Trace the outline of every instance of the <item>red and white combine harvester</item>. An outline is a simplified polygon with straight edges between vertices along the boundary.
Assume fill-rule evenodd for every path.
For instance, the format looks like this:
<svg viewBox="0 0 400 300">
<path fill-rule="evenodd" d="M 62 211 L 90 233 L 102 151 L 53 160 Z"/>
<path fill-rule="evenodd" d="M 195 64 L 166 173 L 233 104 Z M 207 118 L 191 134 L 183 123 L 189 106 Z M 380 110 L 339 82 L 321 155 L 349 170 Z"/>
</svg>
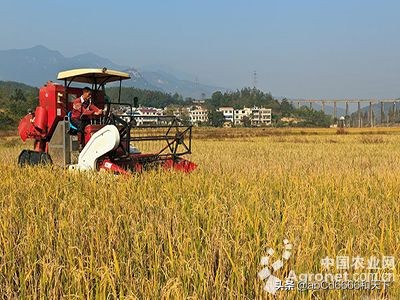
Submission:
<svg viewBox="0 0 400 300">
<path fill-rule="evenodd" d="M 191 141 L 192 127 L 183 125 L 181 121 L 175 116 L 148 116 L 141 114 L 130 104 L 120 103 L 121 89 L 121 82 L 130 78 L 128 73 L 105 69 L 76 69 L 58 73 L 58 80 L 62 80 L 64 84 L 49 82 L 40 89 L 39 98 L 39 104 L 34 113 L 30 113 L 21 120 L 18 129 L 22 141 L 29 139 L 35 140 L 33 150 L 22 150 L 18 160 L 19 165 L 34 165 L 51 163 L 72 169 L 85 170 L 109 170 L 117 173 L 126 174 L 132 172 L 139 172 L 151 168 L 158 167 L 186 172 L 190 172 L 196 168 L 196 164 L 183 158 L 184 155 L 191 153 Z M 92 92 L 91 101 L 99 108 L 103 110 L 103 115 L 90 119 L 90 124 L 86 126 L 82 137 L 84 146 L 79 153 L 79 142 L 77 136 L 77 130 L 69 120 L 73 100 L 82 95 L 82 85 L 90 85 Z M 118 102 L 110 102 L 105 93 L 105 85 L 112 82 L 119 82 Z M 140 145 L 145 146 L 142 154 Z M 76 82 L 75 87 L 70 85 Z"/>
</svg>

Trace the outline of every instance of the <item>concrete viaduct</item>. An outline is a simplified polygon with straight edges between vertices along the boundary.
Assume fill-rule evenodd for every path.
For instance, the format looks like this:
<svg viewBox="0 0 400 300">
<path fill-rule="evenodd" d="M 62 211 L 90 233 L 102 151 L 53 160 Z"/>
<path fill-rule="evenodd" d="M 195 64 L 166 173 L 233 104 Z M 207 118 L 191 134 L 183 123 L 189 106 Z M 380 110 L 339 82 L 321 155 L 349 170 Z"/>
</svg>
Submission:
<svg viewBox="0 0 400 300">
<path fill-rule="evenodd" d="M 386 117 L 386 122 L 384 123 L 385 117 L 385 112 L 384 103 L 391 103 L 393 106 L 393 111 L 396 111 L 396 104 L 400 103 L 400 99 L 385 99 L 381 100 L 375 99 L 374 100 L 370 99 L 347 100 L 343 99 L 339 100 L 325 100 L 321 99 L 317 100 L 313 99 L 309 99 L 307 100 L 290 100 L 295 107 L 297 103 L 297 108 L 308 104 L 311 109 L 314 102 L 315 103 L 321 104 L 322 110 L 325 114 L 325 108 L 326 104 L 333 104 L 333 117 L 337 119 L 337 103 L 345 104 L 345 115 L 349 117 L 349 104 L 353 104 L 357 103 L 357 119 L 358 127 L 362 127 L 362 121 L 361 106 L 369 106 L 368 115 L 368 124 L 372 127 L 377 124 L 374 124 L 373 109 L 373 104 L 379 104 L 380 106 L 381 121 L 380 124 L 386 124 L 388 123 L 388 119 Z"/>
</svg>

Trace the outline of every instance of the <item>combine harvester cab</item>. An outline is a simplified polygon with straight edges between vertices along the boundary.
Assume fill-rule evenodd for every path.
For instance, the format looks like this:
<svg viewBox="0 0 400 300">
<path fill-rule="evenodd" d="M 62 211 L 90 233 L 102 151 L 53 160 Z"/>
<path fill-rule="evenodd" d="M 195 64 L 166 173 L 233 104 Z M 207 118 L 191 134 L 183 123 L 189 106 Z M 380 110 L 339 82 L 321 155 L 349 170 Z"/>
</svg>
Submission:
<svg viewBox="0 0 400 300">
<path fill-rule="evenodd" d="M 58 80 L 63 80 L 64 84 L 49 82 L 40 89 L 39 98 L 39 104 L 34 113 L 27 114 L 20 122 L 18 129 L 20 137 L 24 141 L 30 139 L 34 141 L 33 150 L 23 150 L 18 159 L 19 165 L 29 165 L 54 164 L 71 169 L 86 170 L 108 170 L 115 173 L 126 174 L 154 168 L 172 169 L 189 173 L 198 166 L 182 157 L 191 153 L 192 126 L 185 126 L 176 116 L 149 116 L 137 114 L 137 108 L 129 104 L 120 102 L 122 80 L 131 79 L 128 73 L 104 69 L 76 69 L 58 73 Z M 90 119 L 90 124 L 86 126 L 83 133 L 84 147 L 79 153 L 79 145 L 76 128 L 70 123 L 69 116 L 72 109 L 72 101 L 82 95 L 82 87 L 71 87 L 72 83 L 91 85 L 92 92 L 92 102 L 104 112 L 102 116 Z M 112 82 L 119 82 L 118 102 L 109 102 L 105 93 L 105 85 Z"/>
</svg>

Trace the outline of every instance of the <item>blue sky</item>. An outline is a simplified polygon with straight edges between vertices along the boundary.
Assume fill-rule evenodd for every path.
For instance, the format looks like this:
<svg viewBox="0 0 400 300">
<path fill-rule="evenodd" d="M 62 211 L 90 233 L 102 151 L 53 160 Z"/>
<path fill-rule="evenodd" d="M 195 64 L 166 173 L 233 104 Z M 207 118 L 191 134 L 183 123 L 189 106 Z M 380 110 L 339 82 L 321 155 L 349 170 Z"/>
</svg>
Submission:
<svg viewBox="0 0 400 300">
<path fill-rule="evenodd" d="M 27 48 L 40 44 L 69 56 L 90 52 L 109 58 L 116 63 L 137 67 L 149 65 L 164 65 L 189 74 L 193 81 L 197 77 L 200 82 L 231 88 L 239 88 L 252 85 L 252 72 L 257 70 L 257 87 L 274 95 L 298 98 L 400 98 L 400 1 L 341 0 L 265 1 L 206 0 L 200 1 L 181 0 L 113 1 L 56 1 L 42 0 L 38 1 L 3 1 L 0 13 L 0 49 Z"/>
</svg>

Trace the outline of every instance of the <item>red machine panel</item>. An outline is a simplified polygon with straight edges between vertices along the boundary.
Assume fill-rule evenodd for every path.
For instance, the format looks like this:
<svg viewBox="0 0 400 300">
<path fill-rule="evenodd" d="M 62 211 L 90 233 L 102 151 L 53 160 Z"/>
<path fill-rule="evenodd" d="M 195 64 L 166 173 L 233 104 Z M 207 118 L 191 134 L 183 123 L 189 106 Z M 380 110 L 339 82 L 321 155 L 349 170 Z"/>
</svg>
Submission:
<svg viewBox="0 0 400 300">
<path fill-rule="evenodd" d="M 39 94 L 39 104 L 41 108 L 39 110 L 40 114 L 35 117 L 40 117 L 40 126 L 43 132 L 47 130 L 48 136 L 51 137 L 58 122 L 64 118 L 68 112 L 72 110 L 72 104 L 73 100 L 81 96 L 82 92 L 82 88 L 68 88 L 66 94 L 64 85 L 59 84 L 57 83 L 49 82 L 41 88 Z M 103 91 L 93 91 L 92 98 L 92 102 L 102 110 L 104 107 L 104 95 Z M 44 129 L 44 124 L 46 124 L 47 129 Z"/>
<path fill-rule="evenodd" d="M 47 116 L 43 115 L 44 110 L 41 110 L 42 115 L 40 117 L 42 120 L 47 118 L 47 132 L 52 134 L 58 122 L 63 119 L 66 114 L 65 104 L 64 99 L 64 86 L 62 85 L 51 82 L 48 82 L 45 86 L 41 87 L 39 94 L 39 105 L 47 111 Z"/>
</svg>

